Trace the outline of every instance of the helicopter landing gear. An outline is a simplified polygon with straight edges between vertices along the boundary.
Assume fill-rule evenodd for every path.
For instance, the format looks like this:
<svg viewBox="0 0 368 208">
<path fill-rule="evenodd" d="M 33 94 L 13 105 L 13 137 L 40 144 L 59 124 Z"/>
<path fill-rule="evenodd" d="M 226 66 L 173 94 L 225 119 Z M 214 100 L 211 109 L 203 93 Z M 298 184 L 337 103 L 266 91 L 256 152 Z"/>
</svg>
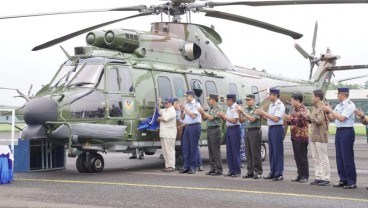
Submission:
<svg viewBox="0 0 368 208">
<path fill-rule="evenodd" d="M 76 167 L 79 173 L 93 173 L 102 172 L 104 167 L 104 161 L 103 156 L 95 152 L 91 152 L 87 153 L 86 152 L 79 155 L 76 161 Z"/>
</svg>

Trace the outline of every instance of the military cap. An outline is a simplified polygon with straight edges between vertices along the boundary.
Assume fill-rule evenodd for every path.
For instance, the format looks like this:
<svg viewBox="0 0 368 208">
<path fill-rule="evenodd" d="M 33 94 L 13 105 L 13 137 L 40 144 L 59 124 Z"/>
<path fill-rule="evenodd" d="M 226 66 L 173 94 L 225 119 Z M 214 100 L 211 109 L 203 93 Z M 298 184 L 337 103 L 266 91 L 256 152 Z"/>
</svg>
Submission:
<svg viewBox="0 0 368 208">
<path fill-rule="evenodd" d="M 208 99 L 213 99 L 218 100 L 219 96 L 217 94 L 213 94 L 211 92 L 207 98 Z"/>
<path fill-rule="evenodd" d="M 249 95 L 246 95 L 246 100 L 255 99 L 255 95 L 251 94 L 247 94 Z"/>
<path fill-rule="evenodd" d="M 190 91 L 186 91 L 185 96 L 191 95 L 194 96 L 195 95 L 193 90 L 188 90 Z"/>
<path fill-rule="evenodd" d="M 239 99 L 235 102 L 239 105 L 242 105 L 243 103 L 244 102 L 240 99 Z"/>
<path fill-rule="evenodd" d="M 338 88 L 338 92 L 340 93 L 341 92 L 345 92 L 349 93 L 349 88 Z"/>
<path fill-rule="evenodd" d="M 269 91 L 270 94 L 275 94 L 279 95 L 280 94 L 280 90 L 275 88 L 271 88 Z"/>
<path fill-rule="evenodd" d="M 165 100 L 161 103 L 166 103 L 164 104 L 168 103 L 172 103 L 173 105 L 174 101 L 174 98 L 169 97 L 165 98 Z"/>
<path fill-rule="evenodd" d="M 233 99 L 231 100 L 236 101 L 236 94 L 227 94 L 227 99 Z"/>
</svg>

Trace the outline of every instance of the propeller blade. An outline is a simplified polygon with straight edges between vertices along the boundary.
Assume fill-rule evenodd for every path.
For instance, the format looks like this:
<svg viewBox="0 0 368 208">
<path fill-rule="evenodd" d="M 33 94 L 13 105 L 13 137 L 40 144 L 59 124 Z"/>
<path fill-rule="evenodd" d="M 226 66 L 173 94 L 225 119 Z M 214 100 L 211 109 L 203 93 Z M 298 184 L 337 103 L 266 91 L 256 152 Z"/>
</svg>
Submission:
<svg viewBox="0 0 368 208">
<path fill-rule="evenodd" d="M 101 12 L 116 11 L 142 11 L 148 8 L 144 5 L 139 5 L 137 6 L 124 7 L 116 8 L 103 9 L 85 10 L 66 11 L 49 12 L 45 13 L 30 14 L 16 15 L 8 16 L 4 16 L 0 17 L 0 19 L 4 19 L 21 18 L 25 17 L 44 16 L 53 15 L 66 14 L 85 13 Z"/>
<path fill-rule="evenodd" d="M 206 16 L 228 20 L 242 23 L 258 27 L 275 32 L 290 36 L 291 37 L 295 39 L 300 39 L 303 35 L 299 33 L 289 30 L 273 25 L 268 23 L 253 19 L 241 16 L 223 12 L 213 10 L 209 10 L 203 9 L 201 11 L 206 13 L 205 16 Z"/>
<path fill-rule="evenodd" d="M 316 4 L 342 4 L 363 3 L 368 3 L 368 0 L 299 0 L 300 1 L 296 0 L 292 1 L 245 1 L 225 2 L 213 2 L 211 1 L 206 4 L 211 8 L 218 6 L 241 5 L 252 6 L 272 6 L 291 5 L 295 5 Z"/>
<path fill-rule="evenodd" d="M 316 20 L 315 26 L 313 40 L 312 44 L 313 54 L 315 54 L 315 50 L 317 37 L 318 27 L 318 23 Z"/>
<path fill-rule="evenodd" d="M 151 15 L 151 13 L 149 12 L 144 12 L 146 13 L 141 13 L 139 14 L 126 17 L 118 19 L 100 24 L 90 27 L 77 31 L 61 37 L 52 40 L 40 45 L 33 48 L 32 51 L 37 51 L 54 45 L 70 39 L 95 29 L 111 24 L 121 21 L 137 17 Z"/>
<path fill-rule="evenodd" d="M 363 75 L 355 76 L 354 76 L 346 78 L 335 80 L 333 80 L 340 83 L 341 82 L 352 80 L 361 78 L 368 77 L 368 74 Z"/>
<path fill-rule="evenodd" d="M 338 66 L 328 67 L 327 70 L 329 71 L 333 71 L 348 70 L 363 69 L 368 68 L 368 64 L 366 65 L 350 65 Z"/>
<path fill-rule="evenodd" d="M 297 50 L 298 50 L 300 54 L 304 57 L 306 58 L 304 59 L 309 59 L 314 58 L 306 52 L 303 48 L 296 43 L 295 42 L 294 46 L 296 49 Z"/>
</svg>

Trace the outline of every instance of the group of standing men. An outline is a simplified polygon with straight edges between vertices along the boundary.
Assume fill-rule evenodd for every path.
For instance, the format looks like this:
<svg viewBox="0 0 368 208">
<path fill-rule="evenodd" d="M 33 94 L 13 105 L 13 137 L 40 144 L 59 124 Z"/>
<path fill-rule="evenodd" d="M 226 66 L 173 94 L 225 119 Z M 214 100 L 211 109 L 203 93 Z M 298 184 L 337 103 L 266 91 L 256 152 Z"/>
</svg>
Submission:
<svg viewBox="0 0 368 208">
<path fill-rule="evenodd" d="M 297 92 L 292 94 L 291 99 L 292 108 L 289 114 L 285 114 L 285 105 L 279 100 L 280 90 L 272 88 L 269 93 L 269 99 L 271 103 L 267 113 L 255 104 L 255 96 L 251 94 L 246 96 L 246 108 L 239 107 L 236 102 L 236 94 L 228 94 L 226 103 L 228 107 L 226 113 L 222 113 L 218 105 L 219 96 L 211 93 L 208 98 L 209 109 L 205 111 L 195 99 L 193 91 L 186 91 L 187 104 L 181 106 L 177 99 L 168 98 L 166 103 L 171 103 L 175 106 L 165 103 L 165 109 L 161 111 L 160 122 L 172 121 L 170 126 L 160 126 L 160 136 L 163 143 L 163 150 L 166 168 L 162 171 L 174 171 L 175 163 L 175 138 L 177 134 L 176 128 L 178 119 L 183 127 L 182 143 L 182 149 L 184 164 L 179 173 L 194 174 L 199 166 L 200 155 L 198 145 L 201 132 L 201 120 L 207 121 L 207 136 L 209 155 L 210 169 L 205 175 L 217 176 L 223 174 L 222 162 L 220 149 L 221 139 L 221 120 L 226 123 L 226 154 L 229 171 L 223 176 L 240 177 L 241 173 L 240 143 L 241 133 L 240 123 L 246 122 L 245 132 L 245 143 L 247 163 L 247 172 L 242 178 L 262 179 L 261 138 L 261 118 L 267 119 L 269 148 L 270 170 L 269 174 L 262 178 L 277 181 L 283 180 L 284 158 L 283 140 L 285 131 L 283 125 L 285 121 L 291 128 L 291 138 L 298 176 L 291 182 L 307 183 L 309 178 L 308 145 L 310 141 L 315 170 L 315 178 L 310 185 L 326 186 L 330 184 L 330 168 L 327 150 L 329 122 L 335 120 L 337 130 L 335 140 L 337 167 L 340 181 L 332 186 L 347 189 L 357 189 L 353 146 L 355 138 L 354 127 L 354 116 L 358 116 L 363 124 L 368 124 L 368 119 L 363 112 L 355 108 L 354 103 L 349 100 L 349 88 L 338 88 L 338 99 L 340 103 L 333 109 L 324 100 L 324 94 L 322 90 L 313 91 L 313 109 L 311 113 L 303 104 L 303 95 Z M 166 127 L 171 136 L 164 135 Z M 171 138 L 169 144 L 165 141 Z M 165 148 L 168 144 L 171 148 Z M 167 153 L 168 149 L 171 153 Z"/>
</svg>

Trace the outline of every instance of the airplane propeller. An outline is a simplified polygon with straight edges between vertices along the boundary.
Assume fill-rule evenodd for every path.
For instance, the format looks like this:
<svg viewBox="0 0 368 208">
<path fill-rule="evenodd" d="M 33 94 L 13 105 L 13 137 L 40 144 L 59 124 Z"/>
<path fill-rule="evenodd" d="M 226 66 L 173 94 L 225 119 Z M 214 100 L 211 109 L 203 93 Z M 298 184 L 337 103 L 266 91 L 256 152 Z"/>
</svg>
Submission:
<svg viewBox="0 0 368 208">
<path fill-rule="evenodd" d="M 34 51 L 40 50 L 54 45 L 60 43 L 69 39 L 98 28 L 121 21 L 133 18 L 154 14 L 156 15 L 166 13 L 169 17 L 173 16 L 172 22 L 180 22 L 181 18 L 180 16 L 192 12 L 204 12 L 206 16 L 218 18 L 242 23 L 258 27 L 289 36 L 295 39 L 301 38 L 302 34 L 273 25 L 268 23 L 245 17 L 208 9 L 220 6 L 242 5 L 247 6 L 267 6 L 290 5 L 321 4 L 341 4 L 364 3 L 368 3 L 368 0 L 296 0 L 292 1 L 288 0 L 280 1 L 245 1 L 223 2 L 218 2 L 198 0 L 171 0 L 163 4 L 148 6 L 142 5 L 105 9 L 84 10 L 68 11 L 53 12 L 33 14 L 29 14 L 6 16 L 0 17 L 0 19 L 6 19 L 28 17 L 65 14 L 101 12 L 122 11 L 137 11 L 139 14 L 107 22 L 83 29 L 55 39 L 40 45 L 32 49 Z M 315 29 L 315 36 L 313 40 L 312 47 L 313 49 L 312 56 L 314 56 L 315 50 L 316 33 L 317 29 Z M 296 45 L 297 50 L 305 57 L 307 57 L 306 53 L 301 47 Z M 313 66 L 319 62 L 310 62 Z M 309 55 L 308 58 L 313 61 Z M 311 71 L 314 69 L 311 65 Z"/>
</svg>

